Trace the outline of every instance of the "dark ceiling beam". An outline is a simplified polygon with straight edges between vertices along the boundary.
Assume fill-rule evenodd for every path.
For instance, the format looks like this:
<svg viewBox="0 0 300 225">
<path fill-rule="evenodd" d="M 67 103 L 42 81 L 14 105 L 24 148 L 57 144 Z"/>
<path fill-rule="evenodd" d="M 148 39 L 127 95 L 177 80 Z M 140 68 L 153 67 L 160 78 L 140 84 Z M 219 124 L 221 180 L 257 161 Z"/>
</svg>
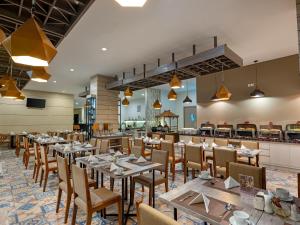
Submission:
<svg viewBox="0 0 300 225">
<path fill-rule="evenodd" d="M 60 7 L 55 6 L 55 8 L 56 8 L 67 14 L 71 15 L 72 16 L 78 16 L 78 14 L 73 13 Z M 51 7 L 52 5 L 53 7 L 53 4 L 48 2 L 44 0 L 38 0 L 38 1 L 43 3 Z"/>
<path fill-rule="evenodd" d="M 44 27 L 47 22 L 54 8 L 57 1 L 58 0 L 53 0 L 52 4 L 50 6 L 49 10 L 45 19 L 43 23 Z"/>
<path fill-rule="evenodd" d="M 77 11 L 74 7 L 70 1 L 71 0 L 66 0 L 67 3 L 71 9 L 72 9 L 75 14 L 77 14 Z"/>
<path fill-rule="evenodd" d="M 20 4 L 18 13 L 18 17 L 20 17 L 21 16 L 22 8 L 24 0 L 20 0 Z"/>
</svg>

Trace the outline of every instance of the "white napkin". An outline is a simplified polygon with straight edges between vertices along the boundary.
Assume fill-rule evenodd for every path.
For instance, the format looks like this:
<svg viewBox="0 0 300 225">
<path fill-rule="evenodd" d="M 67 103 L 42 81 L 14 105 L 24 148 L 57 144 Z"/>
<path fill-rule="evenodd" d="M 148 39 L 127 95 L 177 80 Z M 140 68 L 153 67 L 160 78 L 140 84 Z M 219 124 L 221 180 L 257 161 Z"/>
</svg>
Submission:
<svg viewBox="0 0 300 225">
<path fill-rule="evenodd" d="M 61 144 L 57 143 L 56 142 L 55 147 L 60 147 L 60 145 Z"/>
<path fill-rule="evenodd" d="M 218 145 L 217 144 L 213 142 L 212 145 L 212 147 L 217 147 Z"/>
<path fill-rule="evenodd" d="M 109 149 L 109 153 L 112 154 L 116 153 L 115 152 L 114 149 Z"/>
<path fill-rule="evenodd" d="M 142 163 L 147 161 L 143 158 L 145 157 L 140 156 L 138 160 L 137 159 L 137 163 Z"/>
<path fill-rule="evenodd" d="M 158 140 L 158 137 L 155 137 L 154 140 Z"/>
<path fill-rule="evenodd" d="M 232 144 L 228 144 L 229 149 L 230 148 L 233 148 L 234 146 Z"/>
<path fill-rule="evenodd" d="M 160 137 L 160 141 L 163 141 L 165 139 L 161 138 Z"/>
<path fill-rule="evenodd" d="M 22 134 L 27 134 L 27 132 L 25 131 L 23 131 Z"/>
<path fill-rule="evenodd" d="M 209 212 L 209 205 L 210 201 L 206 196 L 205 194 L 201 193 L 195 197 L 189 204 L 190 205 L 200 203 L 204 203 L 205 208 L 207 213 Z"/>
<path fill-rule="evenodd" d="M 119 167 L 114 163 L 111 163 L 110 170 L 110 172 L 116 171 Z"/>
<path fill-rule="evenodd" d="M 59 137 L 60 142 L 61 141 L 64 141 L 64 138 L 63 137 Z"/>
<path fill-rule="evenodd" d="M 242 151 L 243 150 L 249 149 L 247 148 L 242 144 L 241 147 Z"/>
<path fill-rule="evenodd" d="M 188 144 L 191 145 L 194 143 L 191 141 L 189 141 Z"/>
<path fill-rule="evenodd" d="M 89 147 L 88 148 L 92 147 L 92 145 L 88 143 L 85 147 Z"/>
<path fill-rule="evenodd" d="M 118 150 L 115 154 L 115 156 L 119 156 L 124 155 L 119 151 Z"/>
<path fill-rule="evenodd" d="M 65 146 L 64 151 L 65 152 L 70 151 L 70 146 Z"/>
<path fill-rule="evenodd" d="M 231 177 L 229 177 L 224 181 L 225 187 L 226 189 L 230 189 L 235 187 L 239 187 L 240 186 L 239 182 L 238 182 L 230 176 Z"/>
<path fill-rule="evenodd" d="M 204 149 L 208 148 L 209 146 L 209 144 L 205 142 L 202 144 Z"/>
</svg>

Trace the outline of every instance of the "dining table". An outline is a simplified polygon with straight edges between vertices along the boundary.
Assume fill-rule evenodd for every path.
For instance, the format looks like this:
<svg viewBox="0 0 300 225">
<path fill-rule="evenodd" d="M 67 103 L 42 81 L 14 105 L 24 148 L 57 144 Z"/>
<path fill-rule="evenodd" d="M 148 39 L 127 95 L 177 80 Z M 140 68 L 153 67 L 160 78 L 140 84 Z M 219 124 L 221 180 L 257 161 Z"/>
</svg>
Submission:
<svg viewBox="0 0 300 225">
<path fill-rule="evenodd" d="M 216 179 L 212 182 L 209 180 L 203 180 L 199 178 L 196 178 L 166 193 L 160 195 L 159 199 L 161 202 L 166 204 L 173 209 L 174 219 L 177 220 L 177 210 L 180 210 L 185 213 L 201 220 L 212 225 L 230 225 L 229 219 L 233 216 L 233 211 L 240 210 L 244 211 L 250 215 L 249 219 L 253 225 L 299 225 L 300 223 L 293 221 L 289 218 L 280 217 L 274 214 L 269 214 L 263 211 L 255 209 L 253 206 L 255 195 L 258 191 L 266 191 L 254 188 L 253 191 L 246 190 L 242 188 L 236 188 L 232 190 L 224 188 L 220 188 L 222 184 L 215 185 L 215 182 L 220 182 L 224 183 L 224 181 L 220 179 Z M 210 201 L 208 207 L 208 213 L 203 203 L 197 204 L 191 204 L 191 201 L 200 194 L 204 194 Z M 295 198 L 299 204 L 299 199 Z M 230 209 L 225 208 L 230 205 Z"/>
<path fill-rule="evenodd" d="M 90 157 L 82 157 L 76 158 L 76 164 L 81 167 L 86 167 L 96 171 L 96 183 L 99 188 L 99 174 L 100 176 L 100 184 L 102 188 L 104 185 L 104 175 L 113 179 L 117 179 L 121 180 L 122 184 L 121 189 L 122 220 L 122 224 L 126 225 L 127 219 L 131 216 L 136 216 L 133 214 L 129 214 L 131 205 L 132 207 L 132 202 L 129 202 L 128 207 L 125 213 L 125 201 L 127 198 L 128 192 L 128 188 L 127 179 L 145 172 L 152 171 L 152 182 L 153 187 L 155 187 L 154 183 L 155 179 L 155 171 L 162 166 L 160 163 L 156 163 L 148 161 L 142 163 L 138 163 L 136 159 L 132 159 L 130 156 L 124 155 L 118 155 L 111 153 L 103 153 L 105 154 L 94 155 L 92 161 Z M 118 174 L 114 172 L 110 171 L 110 165 L 114 162 L 116 166 L 123 168 L 122 174 Z M 154 209 L 155 207 L 155 188 L 152 188 L 152 195 L 153 198 L 152 202 Z"/>
</svg>

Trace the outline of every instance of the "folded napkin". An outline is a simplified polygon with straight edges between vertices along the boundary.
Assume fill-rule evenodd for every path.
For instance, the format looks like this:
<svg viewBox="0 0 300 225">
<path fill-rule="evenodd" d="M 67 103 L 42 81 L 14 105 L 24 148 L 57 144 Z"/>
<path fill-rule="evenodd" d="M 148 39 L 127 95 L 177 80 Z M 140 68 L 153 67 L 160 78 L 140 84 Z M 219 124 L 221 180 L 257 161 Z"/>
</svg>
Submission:
<svg viewBox="0 0 300 225">
<path fill-rule="evenodd" d="M 60 145 L 61 144 L 57 143 L 53 146 L 58 147 L 60 147 Z"/>
<path fill-rule="evenodd" d="M 209 144 L 205 142 L 202 144 L 202 145 L 204 149 L 208 148 L 209 146 Z"/>
<path fill-rule="evenodd" d="M 217 144 L 213 142 L 212 145 L 212 147 L 217 147 L 218 145 Z"/>
<path fill-rule="evenodd" d="M 229 149 L 230 148 L 233 148 L 234 146 L 232 144 L 228 144 Z"/>
<path fill-rule="evenodd" d="M 70 149 L 71 151 L 70 146 L 65 146 L 64 151 L 65 152 L 70 151 Z"/>
<path fill-rule="evenodd" d="M 88 159 L 89 162 L 98 162 L 98 160 L 95 156 L 91 155 L 90 155 Z"/>
<path fill-rule="evenodd" d="M 155 137 L 154 140 L 158 140 L 158 137 Z"/>
<path fill-rule="evenodd" d="M 240 186 L 239 182 L 238 182 L 233 178 L 230 176 L 224 181 L 225 187 L 226 189 L 230 189 L 235 187 L 239 187 Z"/>
<path fill-rule="evenodd" d="M 194 143 L 191 141 L 189 141 L 188 144 L 191 145 Z"/>
<path fill-rule="evenodd" d="M 92 145 L 88 143 L 89 144 L 87 144 L 84 146 L 89 148 L 93 146 Z"/>
<path fill-rule="evenodd" d="M 115 156 L 119 156 L 124 155 L 119 151 L 118 150 L 115 154 Z"/>
<path fill-rule="evenodd" d="M 115 163 L 111 163 L 110 170 L 110 172 L 114 172 L 115 171 L 119 168 Z"/>
<path fill-rule="evenodd" d="M 242 144 L 241 147 L 242 151 L 243 150 L 249 149 L 247 148 Z"/>
<path fill-rule="evenodd" d="M 160 138 L 160 141 L 164 141 L 164 139 L 162 138 Z"/>
<path fill-rule="evenodd" d="M 143 163 L 147 161 L 147 160 L 144 159 L 144 157 L 140 156 L 138 160 L 137 159 L 137 163 Z"/>
<path fill-rule="evenodd" d="M 201 193 L 195 197 L 189 204 L 189 205 L 201 203 L 204 203 L 205 208 L 207 213 L 209 213 L 209 205 L 210 201 L 205 194 Z"/>
<path fill-rule="evenodd" d="M 112 154 L 116 153 L 115 152 L 114 149 L 109 149 L 109 153 Z"/>
<path fill-rule="evenodd" d="M 64 138 L 62 137 L 57 138 L 61 141 L 64 141 Z"/>
<path fill-rule="evenodd" d="M 25 131 L 23 131 L 22 134 L 27 134 L 27 132 Z"/>
</svg>

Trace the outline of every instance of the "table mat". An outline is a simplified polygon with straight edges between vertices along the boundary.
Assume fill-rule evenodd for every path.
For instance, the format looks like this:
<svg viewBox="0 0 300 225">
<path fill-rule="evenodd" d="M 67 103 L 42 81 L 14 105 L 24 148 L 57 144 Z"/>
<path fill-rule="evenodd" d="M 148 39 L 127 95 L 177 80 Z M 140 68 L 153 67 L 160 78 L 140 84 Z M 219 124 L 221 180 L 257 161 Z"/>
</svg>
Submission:
<svg viewBox="0 0 300 225">
<path fill-rule="evenodd" d="M 236 210 L 240 210 L 241 208 L 234 205 L 232 205 L 232 209 L 224 214 L 226 202 L 221 201 L 211 197 L 207 196 L 208 197 L 210 201 L 209 208 L 209 213 L 206 212 L 205 208 L 204 203 L 195 204 L 189 205 L 193 198 L 197 196 L 199 193 L 193 191 L 189 191 L 184 194 L 180 196 L 173 200 L 172 201 L 194 212 L 202 215 L 211 219 L 212 220 L 217 222 L 223 225 L 229 225 L 229 218 L 234 214 L 232 213 Z M 190 195 L 192 196 L 190 197 L 189 197 L 185 199 L 183 198 Z M 181 200 L 184 199 L 183 201 Z"/>
<path fill-rule="evenodd" d="M 203 185 L 208 187 L 217 189 L 222 191 L 226 191 L 225 192 L 237 195 L 240 195 L 240 187 L 230 188 L 232 189 L 227 189 L 226 190 L 225 185 L 223 180 L 216 179 L 212 179 L 214 180 L 210 180 L 204 183 Z"/>
</svg>

